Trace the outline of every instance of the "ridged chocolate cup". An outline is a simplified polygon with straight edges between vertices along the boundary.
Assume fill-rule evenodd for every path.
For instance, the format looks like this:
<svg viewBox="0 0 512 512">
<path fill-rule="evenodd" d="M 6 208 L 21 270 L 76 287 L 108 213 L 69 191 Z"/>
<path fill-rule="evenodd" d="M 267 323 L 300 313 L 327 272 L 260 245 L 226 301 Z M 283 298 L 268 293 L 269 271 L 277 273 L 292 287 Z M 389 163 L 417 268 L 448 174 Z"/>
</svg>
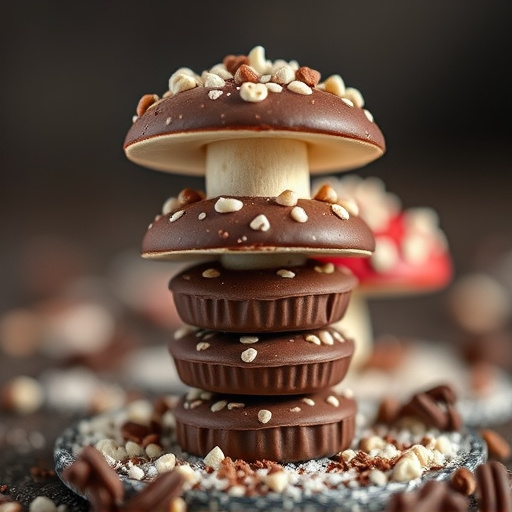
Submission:
<svg viewBox="0 0 512 512">
<path fill-rule="evenodd" d="M 204 457 L 217 445 L 227 457 L 252 461 L 266 459 L 281 462 L 299 461 L 334 455 L 349 447 L 354 434 L 355 424 L 356 404 L 353 400 L 341 397 L 329 389 L 319 393 L 282 398 L 274 397 L 246 397 L 223 395 L 215 395 L 210 399 L 206 400 L 199 398 L 182 398 L 174 412 L 176 420 L 176 434 L 182 449 L 190 454 Z M 266 423 L 261 422 L 268 419 Z"/>
<path fill-rule="evenodd" d="M 169 285 L 174 297 L 175 305 L 179 316 L 184 323 L 206 329 L 221 331 L 245 333 L 295 331 L 325 327 L 342 319 L 348 305 L 351 291 L 357 284 L 357 280 L 352 273 L 328 264 L 327 267 L 314 260 L 308 260 L 304 265 L 276 269 L 238 270 L 226 269 L 218 262 L 211 262 L 190 267 L 173 277 Z M 283 277 L 282 271 L 293 273 L 293 277 Z"/>
<path fill-rule="evenodd" d="M 190 386 L 218 393 L 231 393 L 253 395 L 284 395 L 308 393 L 334 386 L 342 381 L 347 372 L 354 349 L 354 341 L 344 338 L 335 328 L 329 327 L 324 329 L 288 333 L 264 335 L 258 334 L 250 336 L 211 331 L 201 331 L 189 332 L 185 335 L 176 334 L 168 346 L 181 381 Z"/>
</svg>

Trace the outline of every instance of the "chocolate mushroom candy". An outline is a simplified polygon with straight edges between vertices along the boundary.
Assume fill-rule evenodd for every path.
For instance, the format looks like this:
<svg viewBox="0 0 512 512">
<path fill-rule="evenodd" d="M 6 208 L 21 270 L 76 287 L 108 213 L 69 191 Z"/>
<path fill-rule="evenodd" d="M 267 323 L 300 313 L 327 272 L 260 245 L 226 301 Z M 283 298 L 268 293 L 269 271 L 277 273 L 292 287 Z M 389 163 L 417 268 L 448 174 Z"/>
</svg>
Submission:
<svg viewBox="0 0 512 512">
<path fill-rule="evenodd" d="M 361 94 L 353 88 L 346 88 L 339 76 L 330 77 L 320 84 L 310 78 L 319 74 L 313 70 L 280 60 L 273 62 L 266 60 L 263 47 L 258 46 L 249 53 L 246 64 L 231 74 L 225 64 L 217 65 L 198 76 L 188 69 L 180 69 L 170 77 L 169 91 L 136 119 L 126 136 L 124 147 L 127 157 L 135 163 L 157 170 L 195 175 L 205 175 L 207 198 L 228 194 L 239 196 L 276 196 L 286 189 L 292 190 L 303 198 L 310 198 L 310 173 L 347 170 L 363 166 L 381 156 L 386 151 L 383 135 L 364 105 Z"/>
<path fill-rule="evenodd" d="M 287 203 L 282 196 L 287 196 L 286 191 L 276 197 L 244 197 L 222 196 L 192 203 L 158 217 L 147 230 L 142 245 L 142 254 L 145 258 L 161 260 L 189 259 L 193 256 L 221 257 L 223 265 L 228 268 L 268 268 L 303 264 L 307 256 L 315 256 L 329 254 L 351 254 L 368 257 L 374 249 L 374 237 L 368 225 L 356 215 L 349 215 L 345 210 L 341 212 L 328 203 L 312 199 L 296 199 Z"/>
<path fill-rule="evenodd" d="M 444 234 L 440 228 L 438 214 L 430 207 L 402 208 L 400 198 L 386 190 L 384 182 L 376 177 L 361 178 L 351 175 L 339 179 L 333 178 L 323 179 L 322 184 L 332 188 L 339 204 L 344 205 L 349 211 L 354 210 L 369 226 L 375 237 L 375 252 L 368 258 L 325 257 L 328 262 L 350 268 L 360 282 L 352 297 L 349 309 L 343 320 L 342 330 L 348 335 L 358 340 L 353 366 L 356 367 L 365 361 L 371 350 L 373 336 L 370 316 L 368 310 L 368 299 L 375 297 L 381 298 L 414 295 L 438 291 L 448 284 L 452 276 L 452 266 L 448 245 Z M 320 187 L 320 180 L 315 186 Z"/>
</svg>

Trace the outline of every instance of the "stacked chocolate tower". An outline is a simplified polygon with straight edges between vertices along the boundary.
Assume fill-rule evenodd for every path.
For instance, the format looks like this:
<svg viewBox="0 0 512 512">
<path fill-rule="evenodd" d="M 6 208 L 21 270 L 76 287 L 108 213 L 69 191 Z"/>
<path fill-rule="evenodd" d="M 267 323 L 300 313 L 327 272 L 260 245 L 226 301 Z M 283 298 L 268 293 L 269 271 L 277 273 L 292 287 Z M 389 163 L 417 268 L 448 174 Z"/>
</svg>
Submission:
<svg viewBox="0 0 512 512">
<path fill-rule="evenodd" d="M 144 258 L 189 260 L 196 256 L 202 259 L 172 278 L 170 285 L 178 313 L 187 327 L 176 332 L 169 346 L 182 382 L 195 388 L 182 399 L 175 412 L 178 440 L 186 452 L 203 456 L 217 446 L 229 457 L 250 460 L 294 461 L 332 455 L 348 447 L 353 436 L 356 406 L 352 399 L 338 395 L 332 388 L 344 378 L 355 346 L 331 325 L 343 317 L 356 280 L 350 272 L 313 259 L 320 255 L 369 256 L 375 247 L 372 232 L 358 216 L 354 204 L 340 202 L 332 188 L 325 186 L 311 199 L 310 173 L 345 170 L 364 165 L 384 153 L 384 139 L 357 90 L 346 87 L 337 74 L 320 83 L 320 73 L 291 61 L 267 61 L 262 47 L 255 47 L 247 56 L 231 55 L 199 76 L 184 67 L 172 75 L 164 97 L 145 95 L 138 104 L 137 115 L 124 143 L 128 158 L 143 166 L 164 171 L 206 176 L 206 195 L 187 189 L 165 204 L 164 209 L 149 228 L 143 242 Z"/>
</svg>

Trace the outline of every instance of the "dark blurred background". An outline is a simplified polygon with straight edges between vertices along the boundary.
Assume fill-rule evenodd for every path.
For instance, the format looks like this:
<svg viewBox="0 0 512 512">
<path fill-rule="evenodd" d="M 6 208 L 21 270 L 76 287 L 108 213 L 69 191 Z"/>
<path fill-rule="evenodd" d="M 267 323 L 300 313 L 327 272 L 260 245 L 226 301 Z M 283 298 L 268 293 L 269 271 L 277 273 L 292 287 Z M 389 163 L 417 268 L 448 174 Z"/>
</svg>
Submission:
<svg viewBox="0 0 512 512">
<path fill-rule="evenodd" d="M 202 189 L 202 180 L 145 170 L 126 160 L 121 147 L 139 99 L 144 93 L 165 93 L 170 74 L 183 65 L 200 72 L 218 62 L 228 53 L 246 53 L 259 43 L 265 47 L 268 59 L 292 59 L 319 70 L 324 77 L 338 72 L 349 86 L 358 87 L 387 140 L 387 155 L 357 172 L 363 176 L 380 176 L 406 207 L 427 205 L 437 209 L 452 250 L 456 276 L 484 267 L 512 245 L 512 204 L 511 195 L 512 97 L 509 71 L 512 48 L 512 5 L 509 1 L 435 0 L 416 2 L 392 0 L 368 2 L 337 0 L 278 0 L 203 2 L 141 1 L 57 2 L 33 0 L 3 3 L 0 18 L 1 163 L 0 194 L 0 312 L 38 299 L 75 266 L 101 275 L 119 252 L 138 249 L 147 226 L 166 198 L 189 186 Z M 431 296 L 375 301 L 372 305 L 376 329 L 431 338 L 442 337 L 444 291 Z M 47 285 L 36 285 L 46 275 Z"/>
</svg>

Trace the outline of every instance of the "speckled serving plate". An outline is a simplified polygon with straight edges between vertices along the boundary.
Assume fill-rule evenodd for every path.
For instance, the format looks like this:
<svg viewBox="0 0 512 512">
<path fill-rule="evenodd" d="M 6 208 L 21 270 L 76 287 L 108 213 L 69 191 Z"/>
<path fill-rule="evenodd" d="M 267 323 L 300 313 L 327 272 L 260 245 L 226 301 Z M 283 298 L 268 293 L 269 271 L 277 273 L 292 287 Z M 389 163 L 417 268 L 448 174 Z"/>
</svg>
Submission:
<svg viewBox="0 0 512 512">
<path fill-rule="evenodd" d="M 323 489 L 319 492 L 297 488 L 294 493 L 284 493 L 270 492 L 268 494 L 249 497 L 232 496 L 214 488 L 206 490 L 190 490 L 185 492 L 184 497 L 190 511 L 221 511 L 231 512 L 244 510 L 259 511 L 273 511 L 292 510 L 313 511 L 324 510 L 344 512 L 385 510 L 389 498 L 394 493 L 413 490 L 429 480 L 446 480 L 458 467 L 465 466 L 472 471 L 487 459 L 487 449 L 485 443 L 473 430 L 467 429 L 461 434 L 456 455 L 440 470 L 427 472 L 423 477 L 406 482 L 391 482 L 382 486 L 373 485 L 351 488 L 340 482 L 331 489 Z M 78 422 L 66 429 L 56 441 L 54 453 L 56 472 L 66 485 L 80 495 L 62 476 L 64 470 L 75 461 L 76 455 L 83 446 L 93 444 L 100 439 L 91 434 L 84 434 Z M 324 476 L 331 459 L 325 458 L 302 463 L 282 464 L 288 471 L 297 472 L 301 478 L 315 479 L 322 472 Z M 171 452 L 184 459 L 195 469 L 199 471 L 205 466 L 202 459 L 185 454 L 171 441 L 164 447 L 164 451 Z M 148 483 L 130 478 L 118 470 L 119 475 L 123 482 L 127 497 L 143 489 Z M 91 422 L 109 419 L 115 422 L 115 415 L 120 412 L 91 418 Z M 365 408 L 372 408 L 367 403 Z"/>
</svg>

